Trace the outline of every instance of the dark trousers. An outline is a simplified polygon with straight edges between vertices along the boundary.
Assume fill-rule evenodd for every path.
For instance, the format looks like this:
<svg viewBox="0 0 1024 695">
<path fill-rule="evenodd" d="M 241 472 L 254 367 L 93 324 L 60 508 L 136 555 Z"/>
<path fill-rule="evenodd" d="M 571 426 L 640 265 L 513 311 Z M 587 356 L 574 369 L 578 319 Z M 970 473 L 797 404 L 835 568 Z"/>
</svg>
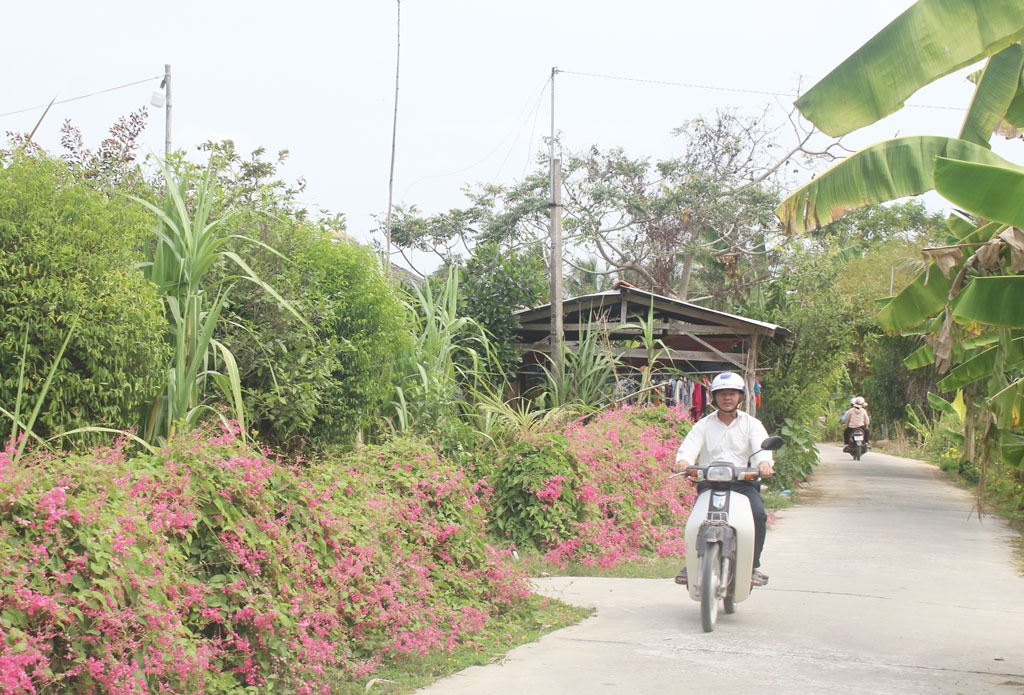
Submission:
<svg viewBox="0 0 1024 695">
<path fill-rule="evenodd" d="M 734 493 L 742 494 L 748 498 L 753 516 L 755 532 L 753 567 L 757 569 L 760 565 L 760 558 L 764 544 L 766 533 L 767 516 L 763 500 L 759 491 L 761 483 L 749 481 L 733 483 L 732 489 Z M 711 487 L 707 482 L 700 482 L 697 487 L 698 494 Z"/>
<path fill-rule="evenodd" d="M 849 427 L 845 428 L 844 433 L 844 443 L 848 446 L 851 442 L 851 436 L 854 430 L 858 429 L 862 429 L 864 432 L 864 440 L 867 444 L 870 440 L 869 429 L 865 425 L 864 427 L 854 428 Z"/>
</svg>

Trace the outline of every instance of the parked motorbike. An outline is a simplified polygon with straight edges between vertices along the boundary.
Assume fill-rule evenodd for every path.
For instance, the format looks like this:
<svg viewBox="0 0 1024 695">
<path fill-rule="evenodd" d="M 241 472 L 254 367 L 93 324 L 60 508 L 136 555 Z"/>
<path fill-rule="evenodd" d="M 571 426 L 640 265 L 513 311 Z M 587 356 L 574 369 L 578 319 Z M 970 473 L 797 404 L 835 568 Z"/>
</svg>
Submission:
<svg viewBox="0 0 1024 695">
<path fill-rule="evenodd" d="M 850 442 L 844 450 L 850 453 L 855 461 L 859 461 L 863 455 L 867 452 L 866 433 L 862 427 L 853 428 L 850 437 Z"/>
<path fill-rule="evenodd" d="M 755 533 L 753 516 L 748 498 L 741 493 L 733 493 L 732 488 L 737 481 L 760 481 L 758 469 L 751 465 L 752 455 L 745 466 L 714 462 L 705 466 L 689 466 L 684 473 L 694 483 L 707 481 L 711 486 L 698 495 L 685 529 L 688 576 L 687 586 L 690 598 L 701 603 L 701 626 L 706 633 L 712 631 L 717 620 L 719 603 L 724 604 L 725 614 L 734 613 L 736 603 L 746 600 L 751 592 Z M 773 435 L 762 442 L 760 451 L 775 451 L 784 444 L 781 438 Z"/>
</svg>

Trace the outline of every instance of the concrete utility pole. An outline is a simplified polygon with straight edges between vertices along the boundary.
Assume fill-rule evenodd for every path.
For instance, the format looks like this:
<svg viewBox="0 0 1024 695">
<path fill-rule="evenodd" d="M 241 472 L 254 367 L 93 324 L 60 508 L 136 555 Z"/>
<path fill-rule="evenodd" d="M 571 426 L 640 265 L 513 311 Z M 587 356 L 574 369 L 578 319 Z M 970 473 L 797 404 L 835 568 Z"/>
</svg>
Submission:
<svg viewBox="0 0 1024 695">
<path fill-rule="evenodd" d="M 171 64 L 165 64 L 164 85 L 166 102 L 165 103 L 165 160 L 170 153 L 172 148 L 171 130 L 172 124 L 172 105 L 171 82 Z"/>
<path fill-rule="evenodd" d="M 551 335 L 550 343 L 553 371 L 557 386 L 561 387 L 564 374 L 564 366 L 562 358 L 563 328 L 562 238 L 561 167 L 561 158 L 555 158 L 555 79 L 558 69 L 553 66 L 551 76 L 551 128 L 550 149 L 551 171 L 551 234 L 550 277 Z"/>
<path fill-rule="evenodd" d="M 560 387 L 564 373 L 564 367 L 562 357 L 563 333 L 563 289 L 562 266 L 562 225 L 561 178 L 561 158 L 553 160 L 552 169 L 551 237 L 551 269 L 550 292 L 551 314 L 551 351 L 556 381 Z"/>
</svg>

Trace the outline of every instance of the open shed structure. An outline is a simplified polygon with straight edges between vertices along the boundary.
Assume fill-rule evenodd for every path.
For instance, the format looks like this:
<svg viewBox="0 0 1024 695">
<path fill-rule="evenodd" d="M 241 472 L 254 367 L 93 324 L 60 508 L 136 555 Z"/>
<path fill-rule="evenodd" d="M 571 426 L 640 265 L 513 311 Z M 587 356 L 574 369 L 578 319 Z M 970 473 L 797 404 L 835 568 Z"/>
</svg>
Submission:
<svg viewBox="0 0 1024 695">
<path fill-rule="evenodd" d="M 645 348 L 624 345 L 637 341 L 641 332 L 636 326 L 640 319 L 647 321 L 653 313 L 654 333 L 668 349 L 659 356 L 658 365 L 646 365 L 651 369 L 668 367 L 693 377 L 700 377 L 727 370 L 741 374 L 747 383 L 748 393 L 753 393 L 760 344 L 788 331 L 780 326 L 710 309 L 676 299 L 648 292 L 624 283 L 618 283 L 613 290 L 566 299 L 563 303 L 564 343 L 569 350 L 579 344 L 581 331 L 597 329 L 607 334 L 612 350 L 620 360 L 635 367 L 645 366 L 648 358 Z M 540 363 L 551 350 L 551 304 L 515 312 L 521 323 L 518 345 L 527 365 Z M 748 398 L 746 408 L 752 415 L 756 412 L 755 398 Z"/>
</svg>

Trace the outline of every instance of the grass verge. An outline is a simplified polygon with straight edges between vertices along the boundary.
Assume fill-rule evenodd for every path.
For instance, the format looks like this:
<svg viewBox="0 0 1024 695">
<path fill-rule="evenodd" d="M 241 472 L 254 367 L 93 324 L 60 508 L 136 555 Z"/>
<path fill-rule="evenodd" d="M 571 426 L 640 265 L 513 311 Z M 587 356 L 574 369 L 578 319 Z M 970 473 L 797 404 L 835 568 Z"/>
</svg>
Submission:
<svg viewBox="0 0 1024 695">
<path fill-rule="evenodd" d="M 685 562 L 685 558 L 670 557 L 666 558 L 648 558 L 623 562 L 609 569 L 577 562 L 569 562 L 567 566 L 563 567 L 545 561 L 542 554 L 532 552 L 523 555 L 523 565 L 530 576 L 614 577 L 619 578 L 673 578 Z"/>
<path fill-rule="evenodd" d="M 515 647 L 536 641 L 549 632 L 577 623 L 591 614 L 593 609 L 572 606 L 556 599 L 532 595 L 514 612 L 490 621 L 484 631 L 476 635 L 472 643 L 455 649 L 450 653 L 437 653 L 424 656 L 413 654 L 394 655 L 370 677 L 357 682 L 348 680 L 332 684 L 332 692 L 341 695 L 352 695 L 370 693 L 383 693 L 394 695 L 409 693 L 469 667 L 502 662 Z"/>
</svg>

